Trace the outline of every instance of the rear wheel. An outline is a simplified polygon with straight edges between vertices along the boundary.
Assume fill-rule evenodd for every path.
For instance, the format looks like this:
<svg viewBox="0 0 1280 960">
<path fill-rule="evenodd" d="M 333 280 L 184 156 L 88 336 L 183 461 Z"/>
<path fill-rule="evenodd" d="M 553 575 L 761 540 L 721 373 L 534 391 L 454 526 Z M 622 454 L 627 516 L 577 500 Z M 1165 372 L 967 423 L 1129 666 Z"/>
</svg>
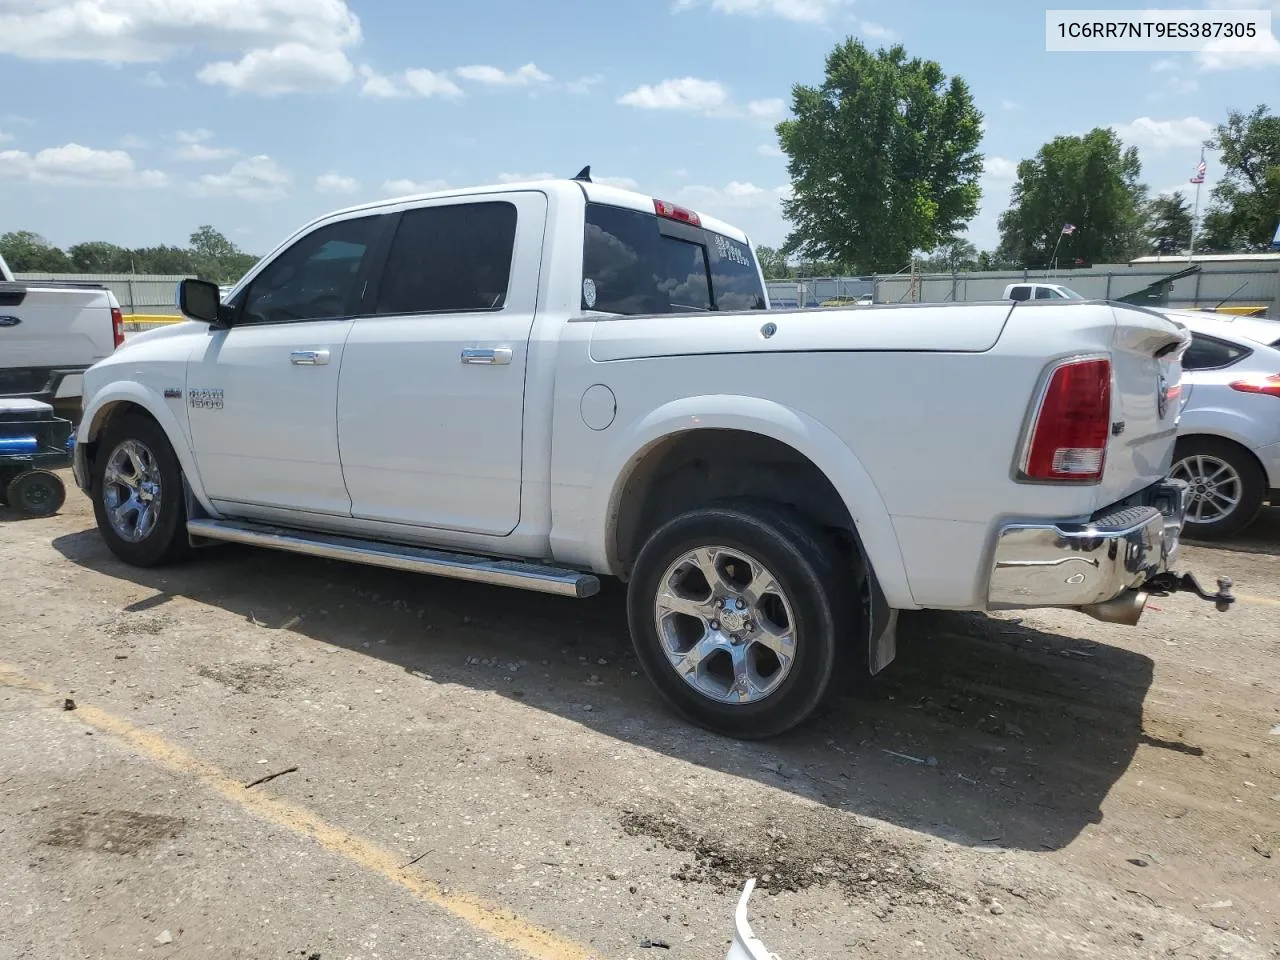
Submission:
<svg viewBox="0 0 1280 960">
<path fill-rule="evenodd" d="M 181 468 L 163 430 L 150 418 L 136 414 L 128 414 L 111 420 L 102 433 L 93 466 L 92 496 L 98 528 L 111 551 L 122 560 L 134 566 L 147 567 L 175 561 L 187 553 L 188 545 Z"/>
<path fill-rule="evenodd" d="M 36 469 L 22 473 L 10 481 L 5 492 L 5 498 L 11 506 L 30 516 L 37 517 L 53 516 L 64 504 L 66 495 L 65 486 L 60 478 L 52 472 L 40 469 Z"/>
<path fill-rule="evenodd" d="M 837 696 L 859 628 L 854 574 L 835 545 L 803 518 L 767 503 L 734 504 L 695 509 L 666 523 L 651 536 L 637 558 L 628 591 L 629 624 L 637 654 L 649 678 L 680 715 L 716 733 L 747 739 L 775 736 L 803 722 Z"/>
<path fill-rule="evenodd" d="M 1261 468 L 1247 450 L 1234 442 L 1215 437 L 1191 436 L 1177 440 L 1171 477 L 1188 482 L 1191 488 L 1191 499 L 1184 528 L 1185 535 L 1190 538 L 1215 539 L 1233 536 L 1246 528 L 1258 515 L 1266 494 L 1266 482 Z"/>
</svg>

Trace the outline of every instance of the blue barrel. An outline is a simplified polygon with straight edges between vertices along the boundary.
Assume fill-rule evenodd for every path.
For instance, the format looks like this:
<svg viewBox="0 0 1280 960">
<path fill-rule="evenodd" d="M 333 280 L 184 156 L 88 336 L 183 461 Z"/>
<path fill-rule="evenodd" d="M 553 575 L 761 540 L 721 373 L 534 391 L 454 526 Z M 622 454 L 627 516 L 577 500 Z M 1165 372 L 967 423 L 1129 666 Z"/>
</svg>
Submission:
<svg viewBox="0 0 1280 960">
<path fill-rule="evenodd" d="M 38 450 L 38 442 L 36 436 L 11 436 L 9 437 L 0 437 L 0 456 L 9 455 L 26 455 L 35 454 Z"/>
</svg>

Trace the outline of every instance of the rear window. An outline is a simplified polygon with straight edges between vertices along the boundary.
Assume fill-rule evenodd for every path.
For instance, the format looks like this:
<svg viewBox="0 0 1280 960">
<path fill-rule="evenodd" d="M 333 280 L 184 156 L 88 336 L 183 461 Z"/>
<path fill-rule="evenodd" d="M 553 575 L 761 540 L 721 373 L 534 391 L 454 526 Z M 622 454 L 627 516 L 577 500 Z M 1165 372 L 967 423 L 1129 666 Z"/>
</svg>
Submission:
<svg viewBox="0 0 1280 960">
<path fill-rule="evenodd" d="M 1182 365 L 1184 370 L 1216 369 L 1229 366 L 1251 353 L 1247 348 L 1200 334 L 1193 334 L 1191 344 L 1183 356 Z"/>
<path fill-rule="evenodd" d="M 626 315 L 765 309 L 765 295 L 750 246 L 713 232 L 681 223 L 668 224 L 653 214 L 601 204 L 587 204 L 583 260 L 582 309 Z"/>
</svg>

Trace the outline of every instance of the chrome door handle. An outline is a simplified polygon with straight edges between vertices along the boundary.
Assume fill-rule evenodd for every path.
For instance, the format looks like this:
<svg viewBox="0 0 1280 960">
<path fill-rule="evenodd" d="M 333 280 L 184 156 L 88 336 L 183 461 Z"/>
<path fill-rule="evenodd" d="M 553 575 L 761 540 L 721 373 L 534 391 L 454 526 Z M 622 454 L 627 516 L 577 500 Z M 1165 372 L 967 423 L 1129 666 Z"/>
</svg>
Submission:
<svg viewBox="0 0 1280 960">
<path fill-rule="evenodd" d="M 318 350 L 297 350 L 290 353 L 290 362 L 295 365 L 327 365 L 331 354 L 327 348 Z"/>
<path fill-rule="evenodd" d="M 512 361 L 512 349 L 507 347 L 499 347 L 497 348 L 463 348 L 461 356 L 461 363 L 468 364 L 507 365 Z"/>
</svg>

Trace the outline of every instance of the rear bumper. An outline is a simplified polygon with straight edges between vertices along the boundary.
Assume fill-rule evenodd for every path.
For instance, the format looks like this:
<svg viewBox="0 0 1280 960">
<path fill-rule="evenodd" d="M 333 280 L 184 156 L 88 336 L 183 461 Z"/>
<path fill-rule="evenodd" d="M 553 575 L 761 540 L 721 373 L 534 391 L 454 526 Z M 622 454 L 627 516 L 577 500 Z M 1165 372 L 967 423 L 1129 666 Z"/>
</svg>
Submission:
<svg viewBox="0 0 1280 960">
<path fill-rule="evenodd" d="M 83 375 L 87 366 L 70 366 L 66 367 L 21 367 L 0 369 L 0 397 L 27 397 L 50 403 L 65 400 L 75 400 L 81 398 L 83 386 Z"/>
<path fill-rule="evenodd" d="M 1085 608 L 1106 603 L 1142 587 L 1148 581 L 1170 570 L 1176 559 L 1189 496 L 1189 486 L 1179 481 L 1168 480 L 1143 491 L 1128 501 L 1105 509 L 1085 521 L 1043 521 L 1009 524 L 1000 529 L 988 590 L 988 609 L 1021 609 L 1043 607 Z"/>
</svg>

